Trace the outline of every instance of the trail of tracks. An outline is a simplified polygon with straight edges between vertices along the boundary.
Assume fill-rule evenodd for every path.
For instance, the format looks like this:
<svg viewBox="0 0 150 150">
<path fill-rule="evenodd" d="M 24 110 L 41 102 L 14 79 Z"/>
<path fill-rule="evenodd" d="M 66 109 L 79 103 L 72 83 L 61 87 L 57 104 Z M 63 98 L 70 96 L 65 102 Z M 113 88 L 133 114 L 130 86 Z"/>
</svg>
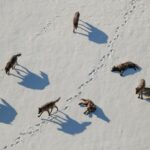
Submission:
<svg viewBox="0 0 150 150">
<path fill-rule="evenodd" d="M 131 0 L 129 3 L 129 7 L 128 9 L 123 16 L 123 20 L 121 24 L 120 25 L 116 27 L 114 35 L 112 40 L 109 41 L 107 45 L 108 53 L 104 55 L 100 58 L 98 59 L 99 61 L 97 65 L 88 75 L 88 79 L 80 84 L 77 90 L 76 94 L 75 94 L 71 97 L 65 100 L 66 102 L 66 103 L 62 108 L 60 111 L 64 111 L 69 108 L 69 106 L 70 102 L 82 94 L 82 92 L 83 88 L 89 84 L 89 83 L 93 81 L 96 75 L 104 66 L 105 65 L 104 60 L 107 60 L 115 50 L 114 51 L 114 46 L 113 46 L 115 42 L 116 42 L 120 35 L 120 33 L 124 28 L 125 26 L 128 22 L 132 14 L 136 9 L 136 4 L 138 0 Z M 45 120 L 41 120 L 40 122 L 33 125 L 27 128 L 26 131 L 23 131 L 19 133 L 18 137 L 15 138 L 12 143 L 8 144 L 4 146 L 0 150 L 5 150 L 7 149 L 15 146 L 22 143 L 27 137 L 32 136 L 40 132 L 42 126 L 48 123 L 49 122 Z M 39 36 L 43 33 L 50 27 L 51 23 L 52 22 L 48 22 L 46 26 L 44 27 L 43 28 L 40 32 L 36 34 L 35 38 Z M 53 115 L 60 112 L 56 112 L 51 116 L 46 119 L 48 120 L 52 120 L 57 117 Z"/>
</svg>

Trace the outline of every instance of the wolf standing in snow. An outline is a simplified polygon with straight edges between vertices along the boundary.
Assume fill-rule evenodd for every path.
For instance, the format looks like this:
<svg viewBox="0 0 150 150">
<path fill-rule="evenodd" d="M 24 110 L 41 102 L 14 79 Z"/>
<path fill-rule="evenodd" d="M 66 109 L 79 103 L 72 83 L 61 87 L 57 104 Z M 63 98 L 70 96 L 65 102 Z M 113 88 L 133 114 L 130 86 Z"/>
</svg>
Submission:
<svg viewBox="0 0 150 150">
<path fill-rule="evenodd" d="M 136 64 L 132 62 L 128 61 L 128 62 L 123 63 L 116 66 L 113 66 L 111 71 L 114 72 L 116 71 L 120 73 L 120 76 L 123 76 L 123 72 L 129 68 L 134 68 L 132 69 L 137 70 L 141 68 Z"/>
<path fill-rule="evenodd" d="M 73 33 L 75 33 L 75 31 L 78 27 L 78 25 L 80 14 L 79 12 L 76 12 L 73 19 Z"/>
<path fill-rule="evenodd" d="M 39 116 L 37 117 L 40 117 L 44 111 L 47 111 L 49 116 L 50 116 L 53 109 L 54 108 L 56 108 L 58 112 L 58 106 L 57 108 L 56 104 L 60 99 L 60 97 L 54 101 L 49 102 L 39 108 L 38 112 Z M 49 110 L 49 109 L 51 109 L 50 113 Z"/>
<path fill-rule="evenodd" d="M 19 53 L 17 54 L 12 56 L 8 62 L 7 63 L 5 69 L 6 74 L 10 75 L 9 74 L 11 68 L 14 69 L 15 69 L 15 65 L 16 67 L 18 57 L 22 55 L 23 54 Z"/>
<path fill-rule="evenodd" d="M 146 84 L 144 79 L 141 79 L 139 84 L 137 88 L 136 86 L 136 94 L 139 94 L 138 98 L 144 99 L 143 98 L 143 91 L 146 85 Z"/>
</svg>

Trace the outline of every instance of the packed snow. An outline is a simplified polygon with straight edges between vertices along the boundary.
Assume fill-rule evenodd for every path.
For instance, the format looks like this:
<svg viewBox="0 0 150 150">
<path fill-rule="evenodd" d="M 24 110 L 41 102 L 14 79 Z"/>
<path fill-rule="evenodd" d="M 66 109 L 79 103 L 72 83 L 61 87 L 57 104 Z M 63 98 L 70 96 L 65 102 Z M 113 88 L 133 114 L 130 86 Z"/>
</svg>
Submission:
<svg viewBox="0 0 150 150">
<path fill-rule="evenodd" d="M 150 150 L 150 97 L 149 91 L 150 85 L 150 70 L 149 66 L 150 62 L 150 4 L 148 0 L 63 0 L 0 0 L 0 47 L 0 129 L 0 150 L 34 150 L 51 150 L 68 150 Z M 112 66 L 131 61 L 141 66 L 141 70 L 137 71 L 130 69 L 126 70 L 123 77 L 117 73 L 111 72 Z M 61 97 L 60 101 L 56 104 L 59 110 L 54 109 L 50 117 L 46 111 L 38 118 L 38 108 L 46 103 L 58 99 L 56 98 Z M 89 115 L 84 114 L 85 108 L 78 105 L 81 98 L 90 99 L 96 104 L 97 110 L 93 113 Z M 23 55 L 18 58 L 18 64 L 14 70 L 10 69 L 10 75 L 7 75 L 4 68 L 11 57 L 19 52 Z M 140 79 L 145 79 L 146 83 L 147 95 L 145 93 L 143 101 L 135 93 L 135 88 L 138 86 Z M 79 28 L 73 34 L 73 18 L 76 11 L 80 12 Z"/>
</svg>

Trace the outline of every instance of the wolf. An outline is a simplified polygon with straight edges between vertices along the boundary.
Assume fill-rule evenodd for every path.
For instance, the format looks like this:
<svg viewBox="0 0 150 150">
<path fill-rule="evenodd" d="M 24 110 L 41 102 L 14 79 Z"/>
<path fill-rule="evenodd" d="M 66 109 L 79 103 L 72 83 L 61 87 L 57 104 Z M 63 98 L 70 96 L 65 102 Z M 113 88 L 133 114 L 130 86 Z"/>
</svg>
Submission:
<svg viewBox="0 0 150 150">
<path fill-rule="evenodd" d="M 78 104 L 80 105 L 88 107 L 87 108 L 87 110 L 83 113 L 87 115 L 91 113 L 96 111 L 96 106 L 92 101 L 88 99 L 83 99 L 82 97 L 81 101 L 83 101 Z"/>
<path fill-rule="evenodd" d="M 62 97 L 60 97 L 54 101 L 49 102 L 39 108 L 38 111 L 39 116 L 37 117 L 40 117 L 44 111 L 47 111 L 49 116 L 50 116 L 53 109 L 54 108 L 56 108 L 58 112 L 58 106 L 57 108 L 56 104 L 60 99 Z M 51 111 L 48 110 L 51 109 Z"/>
<path fill-rule="evenodd" d="M 7 75 L 8 74 L 9 75 L 11 67 L 13 69 L 15 69 L 15 65 L 16 67 L 18 57 L 19 57 L 23 54 L 19 53 L 17 54 L 12 56 L 8 62 L 7 63 L 5 67 L 5 71 Z"/>
<path fill-rule="evenodd" d="M 136 86 L 135 92 L 136 91 L 135 93 L 140 95 L 137 97 L 143 99 L 143 91 L 145 88 L 146 84 L 144 79 L 141 79 L 139 84 L 137 88 Z"/>
<path fill-rule="evenodd" d="M 118 71 L 116 72 L 120 72 L 120 76 L 123 76 L 123 72 L 129 68 L 134 68 L 132 69 L 137 70 L 141 68 L 136 64 L 130 61 L 123 63 L 116 66 L 113 66 L 111 71 L 113 72 Z"/>
<path fill-rule="evenodd" d="M 80 14 L 79 12 L 76 12 L 73 19 L 73 33 L 75 33 L 75 31 L 78 27 L 78 25 Z"/>
</svg>

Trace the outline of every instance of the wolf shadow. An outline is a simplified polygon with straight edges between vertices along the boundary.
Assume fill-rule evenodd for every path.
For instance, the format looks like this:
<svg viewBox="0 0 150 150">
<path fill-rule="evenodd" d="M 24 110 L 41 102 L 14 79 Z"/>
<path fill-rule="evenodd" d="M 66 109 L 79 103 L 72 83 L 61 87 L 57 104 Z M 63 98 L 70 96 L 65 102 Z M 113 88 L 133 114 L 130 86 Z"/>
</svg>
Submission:
<svg viewBox="0 0 150 150">
<path fill-rule="evenodd" d="M 54 115 L 56 116 L 52 119 L 47 121 L 49 121 L 52 122 L 58 125 L 59 125 L 58 130 L 71 135 L 79 134 L 86 130 L 87 128 L 91 123 L 92 122 L 83 122 L 81 123 L 75 120 L 68 115 L 60 111 L 58 112 L 61 112 L 63 115 L 63 117 L 61 117 L 57 115 L 58 116 Z"/>
<path fill-rule="evenodd" d="M 90 41 L 94 42 L 98 44 L 102 44 L 107 43 L 108 39 L 108 38 L 107 34 L 102 31 L 99 29 L 88 23 L 81 20 L 79 20 L 83 23 L 78 25 L 80 26 L 77 28 L 79 28 L 85 32 L 86 33 L 83 33 L 76 31 L 76 33 L 84 36 L 88 37 L 89 41 Z"/>
<path fill-rule="evenodd" d="M 128 68 L 128 69 L 124 71 L 123 75 L 126 76 L 133 75 L 141 71 L 143 69 L 141 68 L 140 68 L 136 70 L 132 69 L 133 68 Z"/>
<path fill-rule="evenodd" d="M 89 114 L 89 117 L 92 117 L 94 115 L 98 118 L 99 118 L 108 123 L 110 122 L 110 120 L 106 115 L 102 109 L 98 106 L 96 104 L 96 111 L 92 113 Z"/>
<path fill-rule="evenodd" d="M 11 75 L 12 75 L 21 79 L 21 80 L 22 81 L 17 83 L 27 88 L 39 90 L 45 89 L 44 88 L 49 85 L 49 79 L 47 74 L 41 71 L 40 70 L 40 75 L 38 75 L 30 71 L 30 70 L 23 66 L 19 65 L 22 68 L 20 69 L 15 69 L 17 73 L 17 75 L 11 73 Z"/>
<path fill-rule="evenodd" d="M 16 110 L 9 104 L 3 99 L 1 98 L 2 103 L 0 103 L 0 123 L 11 124 L 11 123 L 15 118 L 17 114 Z"/>
</svg>

